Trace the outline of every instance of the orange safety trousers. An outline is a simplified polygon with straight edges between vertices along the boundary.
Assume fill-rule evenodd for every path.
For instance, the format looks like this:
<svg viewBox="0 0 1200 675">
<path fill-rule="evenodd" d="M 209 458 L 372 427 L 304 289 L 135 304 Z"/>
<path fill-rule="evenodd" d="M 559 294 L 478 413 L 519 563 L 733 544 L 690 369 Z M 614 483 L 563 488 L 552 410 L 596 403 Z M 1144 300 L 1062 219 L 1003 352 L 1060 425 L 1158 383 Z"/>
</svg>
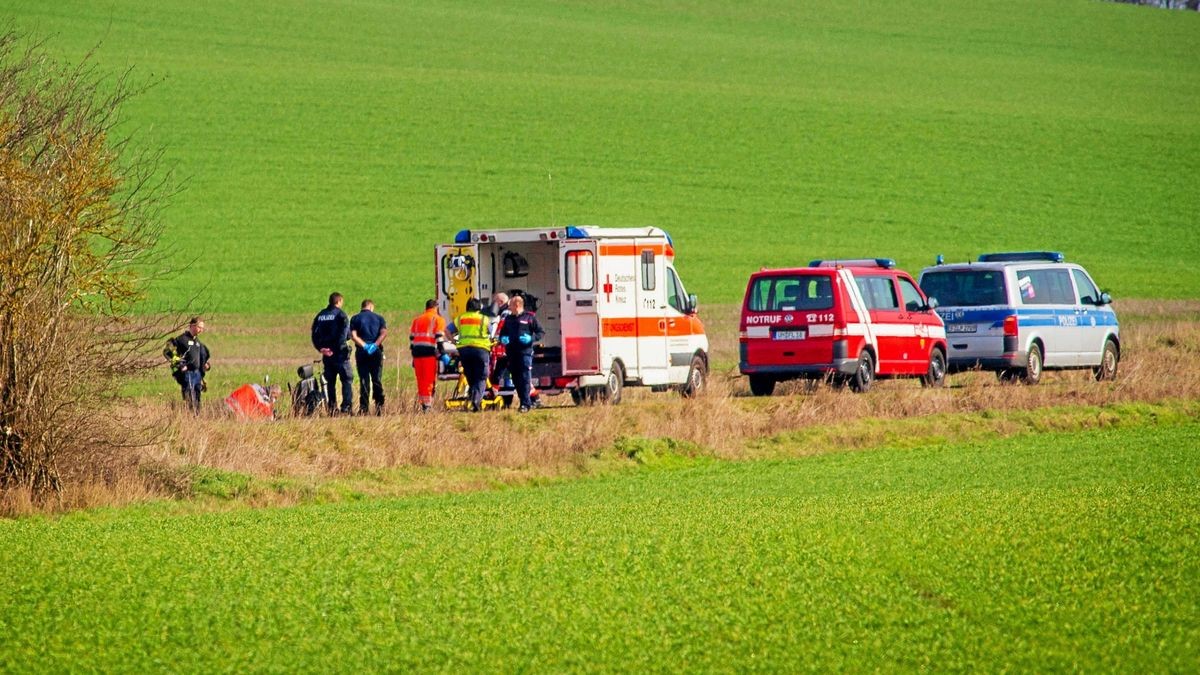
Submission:
<svg viewBox="0 0 1200 675">
<path fill-rule="evenodd" d="M 434 356 L 426 357 L 413 357 L 413 367 L 417 384 L 418 397 L 421 405 L 431 405 L 433 401 L 434 391 L 436 383 L 438 370 L 438 357 Z"/>
</svg>

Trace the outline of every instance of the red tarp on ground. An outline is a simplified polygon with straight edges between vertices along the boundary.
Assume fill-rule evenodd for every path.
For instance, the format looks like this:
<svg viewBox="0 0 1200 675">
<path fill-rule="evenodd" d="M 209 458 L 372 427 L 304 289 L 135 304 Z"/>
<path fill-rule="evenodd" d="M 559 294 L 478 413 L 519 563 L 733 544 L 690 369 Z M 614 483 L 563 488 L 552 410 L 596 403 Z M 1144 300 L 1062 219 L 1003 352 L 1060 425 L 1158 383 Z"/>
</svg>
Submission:
<svg viewBox="0 0 1200 675">
<path fill-rule="evenodd" d="M 250 384 L 246 384 L 235 390 L 225 399 L 225 403 L 235 414 L 240 419 L 273 419 L 273 408 L 268 398 L 265 398 L 265 391 L 261 396 L 256 387 Z"/>
</svg>

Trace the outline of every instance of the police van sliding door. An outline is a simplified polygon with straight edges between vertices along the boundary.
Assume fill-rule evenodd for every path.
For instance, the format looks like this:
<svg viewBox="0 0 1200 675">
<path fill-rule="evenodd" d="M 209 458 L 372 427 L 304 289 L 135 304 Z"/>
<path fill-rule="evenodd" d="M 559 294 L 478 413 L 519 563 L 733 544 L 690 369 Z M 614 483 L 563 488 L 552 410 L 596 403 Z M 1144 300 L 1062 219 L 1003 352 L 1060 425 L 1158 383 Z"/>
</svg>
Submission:
<svg viewBox="0 0 1200 675">
<path fill-rule="evenodd" d="M 474 245 L 439 245 L 436 250 L 439 311 L 447 322 L 453 322 L 466 311 L 466 302 L 473 297 L 478 297 L 479 266 L 478 261 L 478 247 Z"/>
<path fill-rule="evenodd" d="M 599 317 L 597 303 L 597 243 L 590 241 L 564 242 L 560 250 L 560 262 L 561 278 L 559 288 L 562 341 L 562 366 L 564 375 L 596 374 L 600 372 Z"/>
</svg>

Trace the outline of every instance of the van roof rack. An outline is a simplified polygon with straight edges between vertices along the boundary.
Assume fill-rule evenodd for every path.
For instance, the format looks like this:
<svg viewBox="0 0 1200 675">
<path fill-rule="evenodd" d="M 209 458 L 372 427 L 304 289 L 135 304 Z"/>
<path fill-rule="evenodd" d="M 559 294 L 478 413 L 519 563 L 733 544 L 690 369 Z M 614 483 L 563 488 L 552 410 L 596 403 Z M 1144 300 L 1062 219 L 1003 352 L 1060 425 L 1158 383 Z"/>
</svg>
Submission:
<svg viewBox="0 0 1200 675">
<path fill-rule="evenodd" d="M 981 254 L 978 259 L 979 262 L 1006 262 L 1029 261 L 1042 261 L 1060 263 L 1064 262 L 1065 258 L 1062 252 L 1046 251 L 1026 251 L 1024 252 L 1005 252 Z"/>
<path fill-rule="evenodd" d="M 827 260 L 817 259 L 810 261 L 809 267 L 867 267 L 887 269 L 891 269 L 895 268 L 895 260 L 888 258 L 863 258 L 859 259 L 839 259 Z"/>
</svg>

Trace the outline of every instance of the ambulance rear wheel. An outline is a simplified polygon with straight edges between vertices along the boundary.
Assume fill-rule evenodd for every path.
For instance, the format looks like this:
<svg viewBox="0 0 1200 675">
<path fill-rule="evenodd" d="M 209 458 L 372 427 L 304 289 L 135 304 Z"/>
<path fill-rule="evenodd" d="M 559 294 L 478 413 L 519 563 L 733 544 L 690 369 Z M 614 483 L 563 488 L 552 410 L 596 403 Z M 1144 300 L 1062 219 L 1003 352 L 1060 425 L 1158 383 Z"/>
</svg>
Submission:
<svg viewBox="0 0 1200 675">
<path fill-rule="evenodd" d="M 852 391 L 859 393 L 865 393 L 869 390 L 874 381 L 874 360 L 869 352 L 864 351 L 860 355 L 855 373 L 850 376 L 848 383 Z"/>
<path fill-rule="evenodd" d="M 707 372 L 707 366 L 703 358 L 696 354 L 692 359 L 687 381 L 679 392 L 686 398 L 693 398 L 701 394 L 704 390 L 706 384 Z"/>
<path fill-rule="evenodd" d="M 621 403 L 625 376 L 624 369 L 620 362 L 614 361 L 605 384 L 600 387 L 598 393 L 601 401 L 614 405 Z"/>
<path fill-rule="evenodd" d="M 768 376 L 760 375 L 749 375 L 749 385 L 751 393 L 755 396 L 769 396 L 773 393 L 776 383 L 774 379 Z"/>
</svg>

